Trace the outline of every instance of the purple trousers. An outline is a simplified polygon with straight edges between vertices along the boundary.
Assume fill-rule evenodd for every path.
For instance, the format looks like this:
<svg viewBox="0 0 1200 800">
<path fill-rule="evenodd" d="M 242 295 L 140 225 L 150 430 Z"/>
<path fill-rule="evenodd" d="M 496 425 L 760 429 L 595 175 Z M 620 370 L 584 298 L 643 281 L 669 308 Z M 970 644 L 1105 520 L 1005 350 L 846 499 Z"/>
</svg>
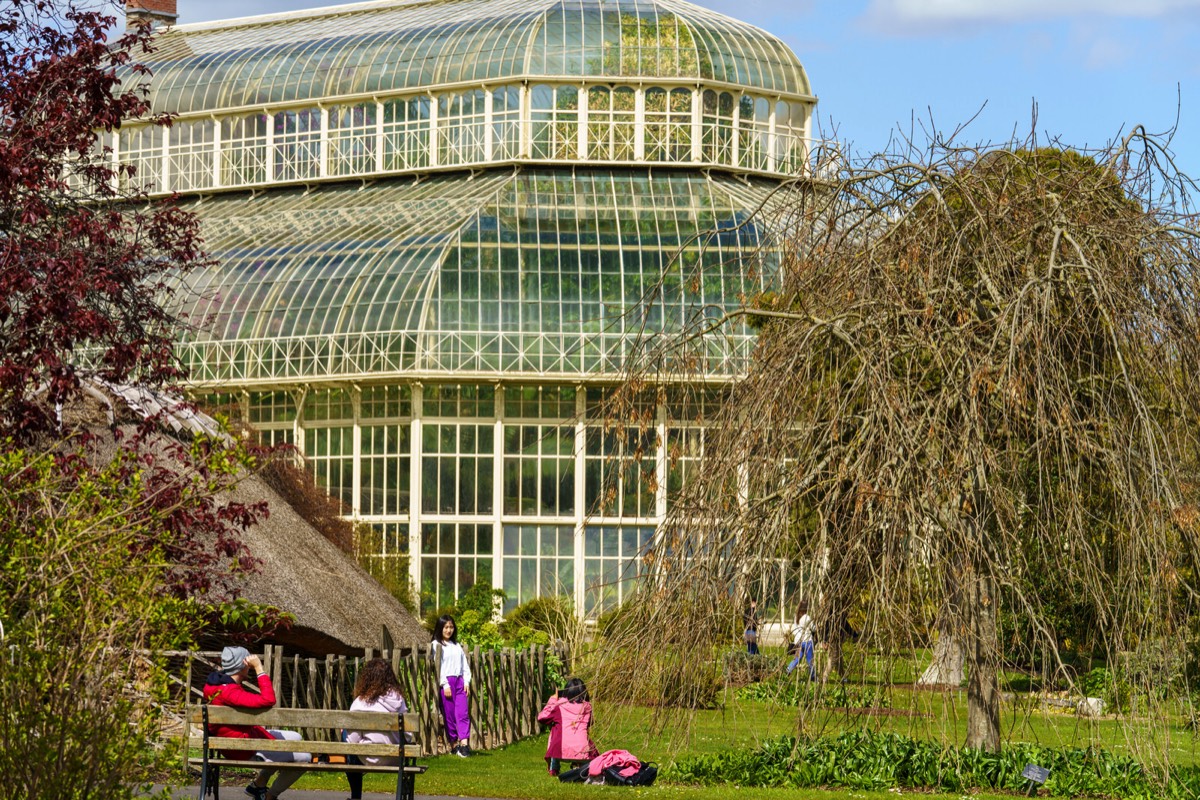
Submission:
<svg viewBox="0 0 1200 800">
<path fill-rule="evenodd" d="M 451 697 L 447 698 L 443 692 L 441 697 L 443 714 L 448 738 L 454 743 L 464 740 L 469 740 L 470 728 L 468 709 L 468 701 L 462 678 L 458 676 L 451 676 L 446 679 L 451 689 Z"/>
</svg>

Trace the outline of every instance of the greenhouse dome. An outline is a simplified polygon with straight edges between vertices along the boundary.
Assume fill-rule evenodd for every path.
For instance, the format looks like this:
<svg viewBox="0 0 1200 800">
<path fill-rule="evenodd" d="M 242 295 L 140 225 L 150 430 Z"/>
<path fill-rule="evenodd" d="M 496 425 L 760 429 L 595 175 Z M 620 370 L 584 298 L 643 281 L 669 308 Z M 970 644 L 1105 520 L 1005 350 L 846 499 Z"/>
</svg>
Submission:
<svg viewBox="0 0 1200 800">
<path fill-rule="evenodd" d="M 671 0 L 380 0 L 364 3 L 165 29 L 151 60 L 153 110 L 177 115 L 170 128 L 132 119 L 100 140 L 114 160 L 134 165 L 133 180 L 155 195 L 175 194 L 199 218 L 213 265 L 180 278 L 174 295 L 190 325 L 178 346 L 197 396 L 249 422 L 269 441 L 294 443 L 319 481 L 369 533 L 376 559 L 403 559 L 426 607 L 443 605 L 480 580 L 506 591 L 508 607 L 540 595 L 565 594 L 590 615 L 622 601 L 677 490 L 704 450 L 703 407 L 744 370 L 755 340 L 750 330 L 733 326 L 702 338 L 699 385 L 669 386 L 637 422 L 614 424 L 598 410 L 603 395 L 621 379 L 639 342 L 721 314 L 773 284 L 777 235 L 769 208 L 790 188 L 809 180 L 814 100 L 801 63 L 775 36 L 692 4 Z M 618 459 L 635 452 L 641 470 Z"/>
<path fill-rule="evenodd" d="M 177 113 L 209 111 L 458 84 L 485 84 L 540 77 L 559 79 L 668 79 L 672 81 L 708 81 L 767 92 L 807 96 L 810 88 L 802 65 L 784 44 L 768 33 L 688 3 L 669 0 L 413 0 L 351 4 L 308 12 L 176 27 L 164 35 L 149 65 L 154 73 L 152 101 L 155 112 Z"/>
</svg>

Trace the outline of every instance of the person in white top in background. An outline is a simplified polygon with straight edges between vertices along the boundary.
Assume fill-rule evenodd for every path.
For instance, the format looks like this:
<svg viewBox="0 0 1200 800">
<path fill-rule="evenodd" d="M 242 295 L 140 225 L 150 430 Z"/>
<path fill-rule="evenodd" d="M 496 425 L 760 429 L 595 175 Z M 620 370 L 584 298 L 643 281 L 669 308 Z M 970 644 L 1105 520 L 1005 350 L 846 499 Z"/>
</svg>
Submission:
<svg viewBox="0 0 1200 800">
<path fill-rule="evenodd" d="M 793 642 L 796 647 L 796 653 L 794 658 L 789 664 L 786 671 L 789 675 L 798 665 L 802 657 L 806 660 L 809 670 L 810 680 L 815 680 L 813 625 L 812 619 L 808 614 L 808 602 L 801 600 L 797 609 L 797 620 L 792 632 L 793 636 Z"/>
<path fill-rule="evenodd" d="M 442 706 L 448 739 L 452 742 L 452 752 L 461 757 L 466 757 L 471 754 L 469 743 L 470 728 L 468 708 L 469 689 L 471 678 L 471 672 L 465 652 L 457 642 L 455 621 L 451 615 L 442 615 L 436 622 L 432 641 L 440 646 L 441 654 L 439 673 L 439 683 L 442 690 Z"/>
</svg>

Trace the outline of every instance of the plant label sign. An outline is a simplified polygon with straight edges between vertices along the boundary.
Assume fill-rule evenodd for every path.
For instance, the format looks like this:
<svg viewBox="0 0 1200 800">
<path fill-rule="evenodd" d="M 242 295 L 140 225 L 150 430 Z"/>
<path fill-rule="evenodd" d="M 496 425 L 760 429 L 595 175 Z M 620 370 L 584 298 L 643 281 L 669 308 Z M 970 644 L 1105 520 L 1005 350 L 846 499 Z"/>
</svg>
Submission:
<svg viewBox="0 0 1200 800">
<path fill-rule="evenodd" d="M 1030 763 L 1026 765 L 1021 775 L 1034 783 L 1040 784 L 1044 784 L 1049 776 L 1051 770 Z"/>
</svg>

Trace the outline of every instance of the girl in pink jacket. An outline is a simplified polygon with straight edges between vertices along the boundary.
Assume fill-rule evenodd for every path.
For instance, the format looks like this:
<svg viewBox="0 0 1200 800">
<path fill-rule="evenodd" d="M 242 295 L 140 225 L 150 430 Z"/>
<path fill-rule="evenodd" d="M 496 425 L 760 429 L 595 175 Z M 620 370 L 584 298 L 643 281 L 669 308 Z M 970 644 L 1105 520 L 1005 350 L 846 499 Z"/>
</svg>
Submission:
<svg viewBox="0 0 1200 800">
<path fill-rule="evenodd" d="M 581 762 L 586 761 L 598 755 L 598 750 L 590 738 L 590 728 L 592 720 L 592 708 L 586 687 L 580 678 L 572 678 L 567 681 L 566 686 L 551 697 L 538 716 L 538 721 L 552 726 L 545 758 L 550 776 L 558 776 L 561 761 Z"/>
</svg>

